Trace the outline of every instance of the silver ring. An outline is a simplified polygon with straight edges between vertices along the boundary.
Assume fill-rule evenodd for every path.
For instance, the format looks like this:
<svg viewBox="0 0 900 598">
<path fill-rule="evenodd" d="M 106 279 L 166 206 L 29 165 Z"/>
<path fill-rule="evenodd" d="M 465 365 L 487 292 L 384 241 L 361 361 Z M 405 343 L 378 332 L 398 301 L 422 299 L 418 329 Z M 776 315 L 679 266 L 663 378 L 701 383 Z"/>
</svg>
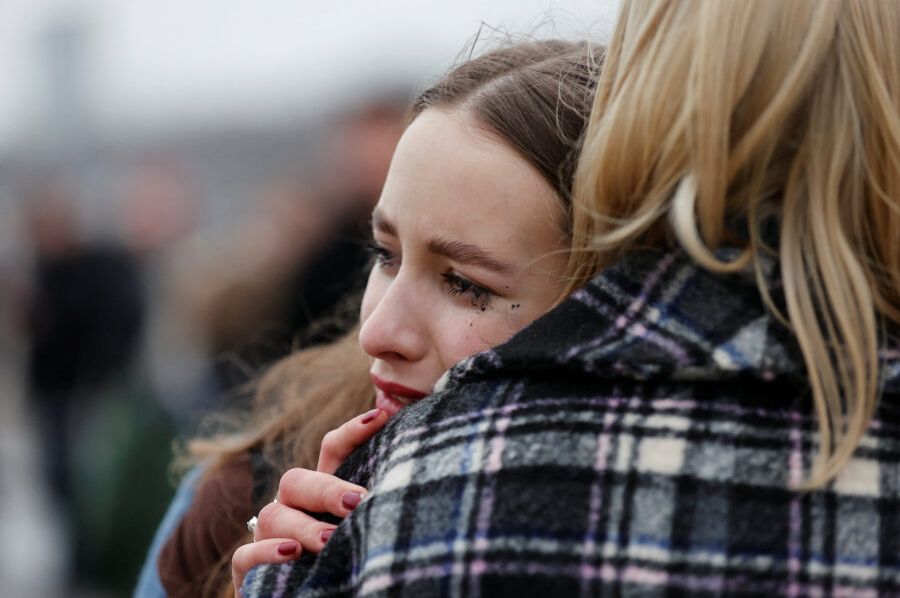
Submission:
<svg viewBox="0 0 900 598">
<path fill-rule="evenodd" d="M 255 539 L 255 534 L 258 522 L 258 518 L 256 516 L 252 516 L 246 523 L 247 529 L 253 535 Z"/>
</svg>

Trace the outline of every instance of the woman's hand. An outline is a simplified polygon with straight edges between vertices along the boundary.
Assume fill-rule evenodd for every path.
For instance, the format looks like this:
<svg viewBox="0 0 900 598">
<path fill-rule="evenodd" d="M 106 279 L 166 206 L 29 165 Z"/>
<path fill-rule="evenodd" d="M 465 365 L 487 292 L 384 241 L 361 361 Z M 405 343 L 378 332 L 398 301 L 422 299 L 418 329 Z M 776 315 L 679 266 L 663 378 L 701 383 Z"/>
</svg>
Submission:
<svg viewBox="0 0 900 598">
<path fill-rule="evenodd" d="M 232 560 L 232 577 L 236 596 L 240 596 L 239 591 L 246 573 L 255 566 L 267 563 L 278 564 L 296 559 L 305 551 L 316 553 L 321 551 L 334 529 L 334 525 L 317 520 L 305 512 L 322 513 L 327 512 L 342 518 L 352 512 L 365 495 L 366 489 L 337 478 L 333 474 L 344 460 L 358 447 L 367 441 L 384 426 L 388 419 L 387 413 L 379 409 L 374 409 L 347 422 L 337 429 L 327 433 L 323 439 L 316 471 L 299 468 L 291 469 L 281 477 L 276 501 L 263 507 L 258 516 L 254 534 L 254 542 L 242 546 L 235 551 Z"/>
</svg>

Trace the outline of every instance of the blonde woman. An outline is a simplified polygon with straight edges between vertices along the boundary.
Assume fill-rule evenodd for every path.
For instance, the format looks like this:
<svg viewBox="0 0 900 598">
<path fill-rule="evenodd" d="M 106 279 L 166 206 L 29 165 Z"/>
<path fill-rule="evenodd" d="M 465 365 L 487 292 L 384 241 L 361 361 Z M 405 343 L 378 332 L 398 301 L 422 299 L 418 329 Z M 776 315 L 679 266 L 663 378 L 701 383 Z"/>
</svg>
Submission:
<svg viewBox="0 0 900 598">
<path fill-rule="evenodd" d="M 723 1 L 625 0 L 600 80 L 576 181 L 570 285 L 594 275 L 586 286 L 503 345 L 465 360 L 453 369 L 441 391 L 405 409 L 336 473 L 370 492 L 336 529 L 317 559 L 253 569 L 244 581 L 244 595 L 475 595 L 498 596 L 642 595 L 900 595 L 900 69 L 900 3 L 878 0 Z"/>
</svg>

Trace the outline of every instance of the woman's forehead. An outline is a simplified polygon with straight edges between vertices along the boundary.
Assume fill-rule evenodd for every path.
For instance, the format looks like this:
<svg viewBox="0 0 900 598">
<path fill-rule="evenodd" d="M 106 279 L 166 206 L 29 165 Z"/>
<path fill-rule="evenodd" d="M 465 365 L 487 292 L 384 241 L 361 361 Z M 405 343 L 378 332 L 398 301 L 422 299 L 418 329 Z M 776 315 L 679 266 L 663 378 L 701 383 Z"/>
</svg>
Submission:
<svg viewBox="0 0 900 598">
<path fill-rule="evenodd" d="M 555 240 L 563 212 L 560 200 L 538 171 L 515 151 L 470 122 L 459 113 L 428 109 L 411 124 L 398 145 L 377 210 L 377 221 L 397 229 L 416 227 L 490 244 L 520 239 L 523 243 Z"/>
</svg>

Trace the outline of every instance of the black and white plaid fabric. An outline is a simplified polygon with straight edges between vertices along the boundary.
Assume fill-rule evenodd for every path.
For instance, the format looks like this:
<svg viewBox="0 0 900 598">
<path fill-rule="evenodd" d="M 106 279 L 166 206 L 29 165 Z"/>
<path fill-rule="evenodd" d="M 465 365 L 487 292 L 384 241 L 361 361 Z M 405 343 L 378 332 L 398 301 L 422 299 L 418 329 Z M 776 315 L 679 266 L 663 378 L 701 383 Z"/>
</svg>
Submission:
<svg viewBox="0 0 900 598">
<path fill-rule="evenodd" d="M 372 490 L 356 512 L 341 524 L 317 560 L 309 556 L 289 565 L 258 567 L 245 581 L 244 596 L 679 596 L 748 595 L 771 596 L 900 596 L 900 352 L 895 338 L 886 339 L 882 350 L 883 396 L 874 421 L 848 468 L 828 488 L 804 494 L 790 489 L 808 474 L 818 438 L 800 354 L 790 334 L 763 306 L 752 275 L 715 275 L 699 268 L 681 252 L 635 254 L 606 271 L 563 304 L 504 345 L 461 362 L 451 371 L 444 389 L 408 409 L 348 462 L 342 473 Z"/>
</svg>

